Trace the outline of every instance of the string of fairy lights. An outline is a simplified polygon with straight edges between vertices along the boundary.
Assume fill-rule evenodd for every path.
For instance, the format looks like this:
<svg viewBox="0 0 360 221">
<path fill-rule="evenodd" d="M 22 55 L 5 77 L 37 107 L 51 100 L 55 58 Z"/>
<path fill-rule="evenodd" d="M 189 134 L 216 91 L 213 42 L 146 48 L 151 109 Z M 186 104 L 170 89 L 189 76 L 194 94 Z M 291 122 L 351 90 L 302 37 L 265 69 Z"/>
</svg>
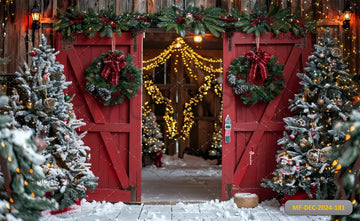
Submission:
<svg viewBox="0 0 360 221">
<path fill-rule="evenodd" d="M 176 140 L 178 138 L 185 140 L 189 137 L 190 131 L 194 123 L 194 115 L 193 110 L 204 98 L 212 87 L 217 96 L 222 96 L 222 91 L 220 86 L 216 80 L 216 74 L 219 74 L 223 72 L 222 65 L 222 59 L 206 58 L 195 52 L 190 46 L 186 44 L 182 37 L 178 37 L 168 46 L 169 47 L 157 56 L 151 59 L 143 61 L 144 81 L 144 88 L 154 101 L 157 104 L 165 104 L 165 113 L 163 117 L 167 128 L 166 131 L 167 138 Z M 183 112 L 184 118 L 182 128 L 179 132 L 174 110 L 172 106 L 172 100 L 163 96 L 161 92 L 151 79 L 151 73 L 149 71 L 163 64 L 173 56 L 175 56 L 175 60 L 173 69 L 176 74 L 179 70 L 177 66 L 180 62 L 180 58 L 188 76 L 198 81 L 198 76 L 192 71 L 195 69 L 199 69 L 205 72 L 204 83 L 200 85 L 195 96 L 192 97 L 189 101 L 185 103 Z"/>
</svg>

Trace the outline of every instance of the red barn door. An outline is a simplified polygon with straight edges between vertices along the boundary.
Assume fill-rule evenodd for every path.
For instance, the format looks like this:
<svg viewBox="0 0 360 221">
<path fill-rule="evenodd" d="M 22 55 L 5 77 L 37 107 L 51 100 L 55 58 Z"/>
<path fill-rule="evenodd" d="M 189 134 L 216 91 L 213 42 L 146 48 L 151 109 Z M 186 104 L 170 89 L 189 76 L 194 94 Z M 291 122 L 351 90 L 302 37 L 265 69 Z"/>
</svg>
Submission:
<svg viewBox="0 0 360 221">
<path fill-rule="evenodd" d="M 238 57 L 243 56 L 255 46 L 255 38 L 251 35 L 243 33 L 235 33 L 230 38 L 228 33 L 224 35 L 223 54 L 224 61 L 223 88 L 223 123 L 228 114 L 231 120 L 231 132 L 230 143 L 225 143 L 225 139 L 223 139 L 222 168 L 222 199 L 225 200 L 231 198 L 235 192 L 248 192 L 258 194 L 261 200 L 267 199 L 274 196 L 274 192 L 269 189 L 262 188 L 260 185 L 262 178 L 270 178 L 272 172 L 275 168 L 275 156 L 277 148 L 277 140 L 282 137 L 282 132 L 284 128 L 283 118 L 290 115 L 288 99 L 293 98 L 293 95 L 298 92 L 299 87 L 297 73 L 302 71 L 305 62 L 311 50 L 311 43 L 310 34 L 307 38 L 297 37 L 289 33 L 283 33 L 278 36 L 269 34 L 261 36 L 260 44 L 260 48 L 274 56 L 279 57 L 279 64 L 285 64 L 284 73 L 286 81 L 286 86 L 282 93 L 269 103 L 262 102 L 252 105 L 247 105 L 243 104 L 239 97 L 234 94 L 233 90 L 227 81 L 227 71 L 233 59 Z"/>
<path fill-rule="evenodd" d="M 84 140 L 85 144 L 91 148 L 91 168 L 95 175 L 99 177 L 98 186 L 93 193 L 89 193 L 88 200 L 106 201 L 115 202 L 121 201 L 125 202 L 136 201 L 140 201 L 141 193 L 141 91 L 139 91 L 137 96 L 118 105 L 104 106 L 96 101 L 85 89 L 85 69 L 90 66 L 93 59 L 111 50 L 112 42 L 111 38 L 96 36 L 90 39 L 84 34 L 74 34 L 71 39 L 61 40 L 61 36 L 58 36 L 56 49 L 61 51 L 57 59 L 65 66 L 65 74 L 68 81 L 72 81 L 68 91 L 69 96 L 76 95 L 73 101 L 75 114 L 79 118 L 84 120 L 86 126 L 80 127 L 80 131 L 89 131 Z M 116 50 L 122 50 L 125 55 L 135 55 L 134 63 L 136 67 L 142 68 L 142 33 L 135 38 L 129 33 L 122 33 L 122 37 L 116 36 Z"/>
</svg>

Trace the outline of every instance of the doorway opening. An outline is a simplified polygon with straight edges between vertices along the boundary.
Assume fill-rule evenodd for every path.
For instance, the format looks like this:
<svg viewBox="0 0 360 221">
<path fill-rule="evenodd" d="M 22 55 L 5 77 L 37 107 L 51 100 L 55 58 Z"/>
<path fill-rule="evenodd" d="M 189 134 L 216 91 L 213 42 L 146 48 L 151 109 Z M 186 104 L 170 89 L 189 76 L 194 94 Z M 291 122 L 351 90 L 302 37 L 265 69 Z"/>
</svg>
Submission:
<svg viewBox="0 0 360 221">
<path fill-rule="evenodd" d="M 149 125 L 145 129 L 151 128 L 159 139 L 151 142 L 157 142 L 151 150 L 143 148 L 142 193 L 142 201 L 171 202 L 180 202 L 203 201 L 215 199 L 221 199 L 221 154 L 222 136 L 221 132 L 222 126 L 222 92 L 221 88 L 222 74 L 222 39 L 208 34 L 202 40 L 197 36 L 189 34 L 181 39 L 176 33 L 166 32 L 167 33 L 154 31 L 146 33 L 144 40 L 143 61 L 144 80 L 143 99 L 143 131 L 145 124 Z M 143 135 L 143 143 L 148 139 Z M 149 124 L 150 119 L 155 119 Z M 148 122 L 144 123 L 144 117 Z"/>
</svg>

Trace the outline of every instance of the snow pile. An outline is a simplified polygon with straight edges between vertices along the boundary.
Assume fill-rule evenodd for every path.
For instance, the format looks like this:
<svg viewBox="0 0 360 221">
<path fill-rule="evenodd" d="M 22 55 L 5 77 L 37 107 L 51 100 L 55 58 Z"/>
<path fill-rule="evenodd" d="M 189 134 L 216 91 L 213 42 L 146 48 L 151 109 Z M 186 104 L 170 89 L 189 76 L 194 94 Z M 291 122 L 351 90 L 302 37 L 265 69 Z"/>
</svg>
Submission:
<svg viewBox="0 0 360 221">
<path fill-rule="evenodd" d="M 120 202 L 115 204 L 104 202 L 88 202 L 82 199 L 81 206 L 76 206 L 74 210 L 65 213 L 52 216 L 48 212 L 43 212 L 44 217 L 40 220 L 45 221 L 68 221 L 72 220 L 85 221 L 95 221 L 125 220 L 127 221 L 140 220 L 138 221 L 147 220 L 166 221 L 175 220 L 189 221 L 200 220 L 236 221 L 241 220 L 269 221 L 274 220 L 307 221 L 322 221 L 329 220 L 330 216 L 289 216 L 280 211 L 278 201 L 274 199 L 262 202 L 260 205 L 254 208 L 239 208 L 238 209 L 232 198 L 231 200 L 221 202 L 217 200 L 213 200 L 198 204 L 189 204 L 179 203 L 175 205 L 128 205 Z"/>
<path fill-rule="evenodd" d="M 244 198 L 250 198 L 258 196 L 256 194 L 246 193 L 238 193 L 234 194 L 235 197 Z"/>
<path fill-rule="evenodd" d="M 170 156 L 164 154 L 162 159 L 163 167 L 159 168 L 155 167 L 155 165 L 145 167 L 142 171 L 143 175 L 143 179 L 149 176 L 154 177 L 152 176 L 167 177 L 167 178 L 174 177 L 197 176 L 215 177 L 221 176 L 221 166 L 217 165 L 217 160 L 206 160 L 200 157 L 185 154 L 184 158 L 180 158 L 176 155 Z"/>
<path fill-rule="evenodd" d="M 186 154 L 185 153 L 183 158 L 178 158 L 178 156 L 176 154 L 171 156 L 164 154 L 162 160 L 163 163 L 165 167 L 172 167 L 176 166 L 187 167 L 196 168 L 213 166 L 217 164 L 218 161 L 216 160 L 206 160 L 200 157 L 195 156 Z"/>
</svg>

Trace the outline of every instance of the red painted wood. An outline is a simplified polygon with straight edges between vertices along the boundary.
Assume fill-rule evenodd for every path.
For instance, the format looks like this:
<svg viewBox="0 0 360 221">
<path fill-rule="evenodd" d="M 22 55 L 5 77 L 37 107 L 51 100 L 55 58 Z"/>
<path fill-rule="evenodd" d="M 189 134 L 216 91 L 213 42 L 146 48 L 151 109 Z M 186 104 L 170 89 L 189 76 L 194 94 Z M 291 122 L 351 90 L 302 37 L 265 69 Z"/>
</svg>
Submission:
<svg viewBox="0 0 360 221">
<path fill-rule="evenodd" d="M 298 92 L 298 80 L 296 73 L 301 72 L 308 55 L 310 54 L 311 50 L 310 36 L 303 38 L 287 33 L 283 33 L 278 36 L 274 36 L 270 34 L 261 36 L 260 47 L 263 50 L 279 58 L 278 63 L 285 64 L 284 73 L 286 81 L 285 88 L 282 93 L 269 103 L 259 102 L 253 105 L 245 105 L 233 91 L 227 81 L 227 71 L 233 59 L 245 55 L 245 53 L 255 47 L 255 40 L 253 36 L 243 33 L 235 33 L 231 40 L 226 33 L 224 39 L 223 55 L 224 61 L 223 65 L 224 69 L 223 101 L 224 103 L 223 116 L 223 122 L 228 114 L 232 120 L 231 143 L 223 143 L 222 176 L 223 176 L 222 187 L 222 199 L 225 200 L 232 196 L 235 192 L 248 192 L 257 193 L 262 201 L 263 200 L 271 197 L 275 194 L 269 189 L 260 188 L 261 179 L 265 178 L 270 175 L 275 167 L 275 154 L 278 147 L 276 143 L 281 136 L 284 129 L 284 124 L 282 119 L 290 114 L 288 110 L 288 99 Z M 254 152 L 250 163 L 250 151 Z M 229 41 L 231 44 L 231 51 L 229 51 Z"/>
<path fill-rule="evenodd" d="M 88 192 L 88 193 L 86 194 L 91 195 L 91 200 L 99 201 L 103 201 L 104 200 L 110 202 L 120 202 L 118 201 L 126 202 L 131 197 L 130 195 L 130 191 L 119 190 L 115 189 L 108 189 L 104 188 L 100 189 L 96 188 L 93 193 Z"/>
<path fill-rule="evenodd" d="M 76 116 L 83 119 L 87 126 L 80 127 L 80 132 L 89 131 L 84 140 L 85 144 L 91 148 L 91 157 L 92 169 L 95 175 L 99 177 L 98 186 L 93 193 L 88 193 L 88 200 L 104 200 L 112 202 L 124 201 L 122 202 L 141 201 L 141 90 L 137 93 L 138 95 L 130 100 L 126 100 L 121 104 L 109 106 L 104 106 L 96 101 L 94 97 L 85 91 L 85 70 L 91 63 L 94 58 L 111 50 L 111 38 L 96 36 L 90 39 L 84 34 L 73 34 L 71 41 L 67 40 L 61 40 L 61 35 L 58 35 L 56 46 L 58 50 L 64 48 L 58 56 L 60 63 L 64 64 L 64 68 L 67 79 L 73 82 L 69 89 L 69 96 L 76 94 L 73 103 Z M 142 68 L 142 34 L 138 35 L 135 41 L 133 36 L 129 33 L 123 33 L 121 37 L 115 36 L 117 50 L 122 50 L 125 55 L 131 54 L 135 56 L 134 62 L 136 67 Z"/>
</svg>

